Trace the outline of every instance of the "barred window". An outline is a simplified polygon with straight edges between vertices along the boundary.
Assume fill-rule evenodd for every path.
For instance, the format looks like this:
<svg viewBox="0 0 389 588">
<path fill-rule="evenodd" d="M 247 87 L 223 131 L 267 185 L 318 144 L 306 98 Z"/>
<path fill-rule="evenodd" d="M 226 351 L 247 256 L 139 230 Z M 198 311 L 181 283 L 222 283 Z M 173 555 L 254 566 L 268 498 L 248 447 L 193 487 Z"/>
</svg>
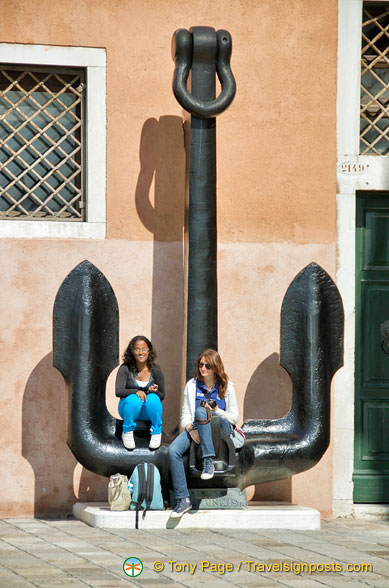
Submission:
<svg viewBox="0 0 389 588">
<path fill-rule="evenodd" d="M 360 133 L 360 155 L 389 155 L 389 5 L 364 3 L 362 30 L 361 90 Z"/>
<path fill-rule="evenodd" d="M 0 219 L 70 221 L 85 221 L 84 159 L 85 141 L 84 127 L 85 73 L 83 69 L 6 65 L 0 65 Z"/>
</svg>

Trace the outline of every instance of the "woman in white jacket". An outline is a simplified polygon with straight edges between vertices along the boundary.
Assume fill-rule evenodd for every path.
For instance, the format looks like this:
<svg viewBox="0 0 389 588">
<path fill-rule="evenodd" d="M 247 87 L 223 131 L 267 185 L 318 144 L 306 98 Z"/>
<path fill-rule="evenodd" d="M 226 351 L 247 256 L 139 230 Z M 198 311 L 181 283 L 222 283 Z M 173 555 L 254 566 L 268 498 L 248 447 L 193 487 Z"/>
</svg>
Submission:
<svg viewBox="0 0 389 588">
<path fill-rule="evenodd" d="M 183 456 L 189 449 L 191 442 L 200 444 L 204 461 L 201 478 L 205 480 L 213 478 L 214 472 L 213 457 L 215 457 L 210 420 L 208 419 L 209 409 L 213 415 L 222 417 L 220 422 L 223 429 L 230 433 L 231 425 L 235 425 L 239 418 L 237 402 L 234 386 L 229 380 L 218 352 L 212 349 L 206 349 L 197 360 L 195 377 L 187 382 L 184 392 L 184 400 L 181 415 L 181 426 L 184 430 L 171 444 L 168 451 L 170 468 L 175 496 L 177 503 L 170 516 L 174 518 L 180 517 L 192 508 L 189 496 L 183 462 Z"/>
</svg>

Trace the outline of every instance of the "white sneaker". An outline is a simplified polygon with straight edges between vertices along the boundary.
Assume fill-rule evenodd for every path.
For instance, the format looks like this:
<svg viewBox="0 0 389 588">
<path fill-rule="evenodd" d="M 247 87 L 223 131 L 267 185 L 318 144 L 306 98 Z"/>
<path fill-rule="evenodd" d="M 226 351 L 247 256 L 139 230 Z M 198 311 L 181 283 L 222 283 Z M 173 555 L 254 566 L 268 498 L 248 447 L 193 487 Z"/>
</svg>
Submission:
<svg viewBox="0 0 389 588">
<path fill-rule="evenodd" d="M 130 450 L 135 449 L 134 431 L 129 431 L 127 432 L 122 434 L 122 438 L 123 444 L 126 448 Z"/>
<path fill-rule="evenodd" d="M 155 434 L 151 435 L 149 446 L 150 449 L 156 449 L 160 447 L 161 443 L 161 434 Z"/>
</svg>

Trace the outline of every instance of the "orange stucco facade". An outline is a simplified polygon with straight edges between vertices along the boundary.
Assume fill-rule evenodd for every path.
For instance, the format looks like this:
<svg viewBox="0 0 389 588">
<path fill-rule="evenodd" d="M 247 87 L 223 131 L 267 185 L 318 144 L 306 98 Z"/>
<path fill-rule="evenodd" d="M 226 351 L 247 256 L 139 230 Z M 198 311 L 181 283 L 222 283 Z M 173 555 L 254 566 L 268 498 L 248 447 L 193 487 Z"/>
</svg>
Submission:
<svg viewBox="0 0 389 588">
<path fill-rule="evenodd" d="M 2 403 L 0 435 L 2 471 L 0 515 L 13 516 L 69 512 L 75 499 L 105 499 L 107 481 L 81 468 L 66 445 L 66 391 L 62 377 L 52 366 L 52 308 L 57 290 L 68 273 L 85 258 L 100 268 L 112 285 L 119 302 L 121 351 L 133 335 L 141 332 L 153 339 L 167 382 L 167 398 L 164 404 L 164 420 L 168 429 L 173 429 L 178 420 L 182 381 L 184 306 L 185 152 L 185 117 L 171 90 L 173 67 L 170 46 L 173 31 L 201 24 L 229 30 L 233 40 L 232 68 L 237 82 L 237 95 L 231 107 L 217 119 L 218 217 L 219 350 L 239 396 L 241 422 L 248 418 L 276 418 L 287 412 L 291 401 L 291 384 L 278 364 L 280 307 L 285 290 L 297 272 L 314 259 L 334 276 L 336 259 L 336 130 L 337 0 L 295 0 L 198 0 L 99 0 L 35 1 L 1 0 L 0 43 L 12 43 L 105 48 L 107 59 L 107 216 L 106 239 L 2 239 L 1 378 Z M 325 515 L 331 515 L 331 447 L 316 467 L 289 480 L 256 487 L 258 499 L 283 499 L 318 508 Z M 107 403 L 115 415 L 114 372 L 108 382 Z"/>
</svg>

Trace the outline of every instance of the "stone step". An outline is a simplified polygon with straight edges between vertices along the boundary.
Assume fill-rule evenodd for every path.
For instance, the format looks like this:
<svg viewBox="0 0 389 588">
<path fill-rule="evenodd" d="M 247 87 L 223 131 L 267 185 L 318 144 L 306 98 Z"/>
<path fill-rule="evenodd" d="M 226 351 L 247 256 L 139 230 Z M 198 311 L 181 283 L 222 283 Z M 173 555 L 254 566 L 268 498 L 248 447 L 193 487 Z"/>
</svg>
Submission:
<svg viewBox="0 0 389 588">
<path fill-rule="evenodd" d="M 178 519 L 169 519 L 170 509 L 163 511 L 148 511 L 144 519 L 139 514 L 139 529 L 195 528 L 210 529 L 220 528 L 312 530 L 320 529 L 320 514 L 318 510 L 311 508 L 284 502 L 253 502 L 246 509 L 192 510 Z M 93 527 L 104 528 L 135 528 L 135 511 L 114 512 L 110 510 L 108 503 L 98 503 L 76 502 L 73 507 L 73 513 L 76 518 Z"/>
</svg>

